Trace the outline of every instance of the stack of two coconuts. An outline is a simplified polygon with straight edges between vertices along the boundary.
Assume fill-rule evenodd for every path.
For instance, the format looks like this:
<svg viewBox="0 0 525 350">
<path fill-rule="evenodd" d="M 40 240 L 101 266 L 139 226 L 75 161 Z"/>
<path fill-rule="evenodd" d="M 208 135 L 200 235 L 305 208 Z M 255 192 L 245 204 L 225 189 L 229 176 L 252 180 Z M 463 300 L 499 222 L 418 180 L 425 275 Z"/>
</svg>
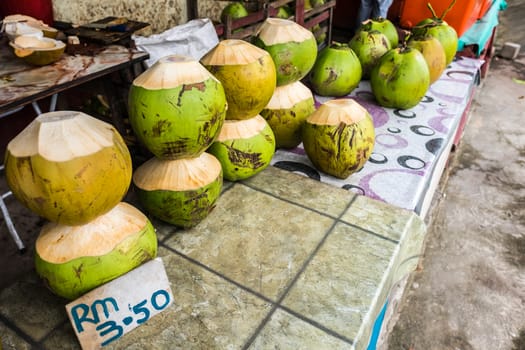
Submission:
<svg viewBox="0 0 525 350">
<path fill-rule="evenodd" d="M 14 196 L 24 205 L 38 215 L 48 220 L 42 228 L 35 244 L 35 261 L 36 271 L 53 293 L 68 299 L 74 299 L 156 257 L 157 253 L 157 239 L 154 228 L 149 220 L 140 210 L 123 201 L 131 183 L 132 171 L 131 157 L 123 139 L 113 126 L 86 114 L 73 111 L 61 111 L 41 114 L 8 144 L 4 162 L 7 182 Z"/>
<path fill-rule="evenodd" d="M 357 86 L 362 75 L 358 60 L 350 49 L 331 46 L 319 52 L 314 35 L 308 30 L 296 23 L 285 19 L 269 18 L 262 25 L 255 39 L 255 45 L 262 47 L 270 53 L 276 65 L 277 73 L 277 87 L 272 99 L 260 114 L 265 117 L 275 133 L 277 148 L 294 148 L 302 143 L 307 156 L 316 168 L 330 175 L 340 178 L 346 178 L 352 173 L 362 168 L 372 152 L 375 136 L 372 118 L 366 109 L 352 99 L 336 99 L 324 103 L 316 110 L 312 90 L 300 81 L 305 81 L 317 94 L 338 97 L 347 94 Z M 344 91 L 336 94 L 330 86 L 335 78 L 344 80 Z M 352 54 L 353 62 L 357 65 L 358 74 L 346 74 L 345 70 L 349 70 L 348 53 Z M 334 60 L 338 61 L 339 69 L 331 64 Z"/>
</svg>

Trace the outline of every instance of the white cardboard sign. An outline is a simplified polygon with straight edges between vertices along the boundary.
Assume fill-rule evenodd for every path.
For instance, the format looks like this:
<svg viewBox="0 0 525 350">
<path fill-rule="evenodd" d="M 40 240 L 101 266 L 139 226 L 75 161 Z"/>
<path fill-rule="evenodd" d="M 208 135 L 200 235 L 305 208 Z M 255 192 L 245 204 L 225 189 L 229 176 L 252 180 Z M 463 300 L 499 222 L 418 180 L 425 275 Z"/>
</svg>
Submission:
<svg viewBox="0 0 525 350">
<path fill-rule="evenodd" d="M 150 318 L 163 311 L 172 304 L 173 298 L 170 286 L 163 263 L 159 257 L 140 266 L 120 277 L 89 292 L 72 302 L 66 305 L 68 316 L 83 350 L 98 349 L 118 339 L 128 332 L 144 323 Z"/>
</svg>

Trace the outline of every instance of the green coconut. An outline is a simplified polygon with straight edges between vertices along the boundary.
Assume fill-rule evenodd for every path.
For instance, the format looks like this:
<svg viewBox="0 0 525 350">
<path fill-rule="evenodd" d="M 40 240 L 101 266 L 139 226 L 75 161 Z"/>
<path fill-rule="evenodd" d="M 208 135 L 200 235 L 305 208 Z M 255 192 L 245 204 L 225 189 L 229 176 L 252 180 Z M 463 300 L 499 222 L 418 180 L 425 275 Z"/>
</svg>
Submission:
<svg viewBox="0 0 525 350">
<path fill-rule="evenodd" d="M 362 77 L 362 68 L 359 59 L 352 49 L 346 44 L 342 44 L 337 42 L 333 42 L 330 46 L 323 48 L 320 52 L 309 77 L 310 83 L 315 93 L 322 96 L 332 96 L 337 97 L 347 95 L 359 85 Z"/>
<path fill-rule="evenodd" d="M 387 37 L 389 41 L 391 48 L 396 48 L 399 43 L 399 35 L 397 30 L 395 26 L 389 19 L 381 17 L 376 17 L 378 18 L 369 19 L 363 22 L 362 26 L 368 29 L 368 31 L 375 30 L 379 31 Z"/>
<path fill-rule="evenodd" d="M 77 226 L 69 226 L 56 223 L 48 223 L 43 226 L 35 244 L 35 266 L 37 274 L 41 277 L 52 292 L 67 299 L 75 299 L 95 288 L 116 278 L 126 273 L 157 256 L 157 239 L 154 228 L 146 216 L 136 208 L 124 202 L 120 202 L 106 214 L 100 216 L 86 224 Z"/>
<path fill-rule="evenodd" d="M 317 55 L 317 44 L 316 39 L 312 32 L 295 22 L 287 19 L 275 18 L 267 18 L 260 27 L 254 38 L 254 44 L 269 52 L 276 66 L 277 82 L 278 86 L 285 85 L 300 80 L 306 76 L 314 65 Z"/>
<path fill-rule="evenodd" d="M 432 14 L 432 18 L 427 18 L 419 22 L 412 30 L 413 35 L 418 36 L 432 36 L 439 40 L 445 52 L 447 66 L 452 62 L 456 54 L 459 40 L 456 30 L 445 21 L 444 19 L 449 10 L 454 6 L 456 0 L 453 0 L 449 6 L 445 10 L 439 18 L 429 2 L 427 6 Z"/>
<path fill-rule="evenodd" d="M 324 103 L 307 119 L 303 128 L 303 145 L 308 158 L 317 169 L 335 177 L 344 179 L 362 168 L 371 155 L 375 141 L 375 132 L 372 118 L 366 109 L 354 100 L 350 99 L 334 99 Z"/>
<path fill-rule="evenodd" d="M 401 47 L 392 49 L 382 56 L 378 63 L 371 72 L 370 83 L 372 92 L 379 104 L 384 107 L 403 109 L 408 109 L 417 105 L 425 95 L 429 87 L 430 81 L 430 74 L 427 63 L 422 53 L 418 50 L 407 47 Z"/>
<path fill-rule="evenodd" d="M 362 79 L 369 79 L 371 71 L 385 53 L 391 49 L 390 42 L 384 34 L 377 30 L 372 29 L 368 30 L 366 25 L 356 32 L 349 42 L 349 46 L 355 53 L 359 59 L 362 69 Z"/>
<path fill-rule="evenodd" d="M 444 71 L 447 65 L 445 52 L 439 40 L 431 36 L 414 36 L 409 38 L 407 45 L 408 47 L 416 49 L 421 52 L 428 66 L 430 75 L 430 84 L 438 80 Z"/>
<path fill-rule="evenodd" d="M 208 152 L 212 154 L 220 161 L 223 170 L 224 178 L 230 181 L 234 181 L 246 179 L 257 174 L 266 168 L 270 163 L 275 151 L 275 137 L 270 126 L 262 116 L 258 115 L 250 119 L 242 120 L 226 120 L 219 136 L 215 142 L 209 147 Z"/>
<path fill-rule="evenodd" d="M 129 120 L 132 128 L 138 140 L 156 156 L 163 159 L 176 159 L 196 157 L 203 153 L 215 139 L 224 121 L 226 115 L 227 103 L 223 85 L 210 72 L 197 61 L 189 57 L 177 55 L 169 55 L 160 59 L 152 66 L 136 78 L 131 85 L 128 98 Z"/>
<path fill-rule="evenodd" d="M 233 120 L 249 119 L 255 116 L 264 108 L 271 98 L 276 86 L 276 73 L 274 64 L 269 53 L 243 40 L 231 39 L 221 40 L 216 47 L 211 50 L 201 59 L 201 63 L 221 82 L 224 88 L 228 105 L 226 119 Z"/>
<path fill-rule="evenodd" d="M 122 137 L 112 125 L 80 112 L 70 111 L 42 113 L 8 144 L 4 162 L 7 182 L 15 197 L 24 205 L 37 214 L 51 221 L 67 225 L 82 225 L 109 211 L 125 196 L 131 183 L 132 165 L 130 153 Z"/>
<path fill-rule="evenodd" d="M 146 211 L 155 217 L 165 222 L 184 228 L 189 228 L 195 226 L 207 216 L 215 206 L 215 203 L 221 192 L 223 181 L 221 164 L 214 156 L 205 152 L 195 158 L 172 160 L 163 160 L 156 158 L 152 158 L 137 168 L 133 175 L 133 181 L 139 201 Z"/>
<path fill-rule="evenodd" d="M 38 66 L 44 66 L 58 61 L 61 57 L 65 50 L 65 44 L 61 41 L 46 37 L 38 37 L 27 35 L 23 35 L 17 37 L 9 43 L 12 48 L 15 55 L 27 63 Z"/>
<path fill-rule="evenodd" d="M 228 16 L 232 18 L 233 19 L 237 19 L 245 17 L 249 14 L 246 8 L 242 2 L 234 2 L 225 6 L 221 12 L 220 18 L 222 23 L 226 23 L 227 19 Z"/>
<path fill-rule="evenodd" d="M 309 115 L 315 111 L 315 104 L 312 91 L 299 81 L 293 83 L 277 87 L 272 98 L 266 107 L 262 110 L 260 114 L 269 124 L 274 134 L 275 138 L 276 148 L 293 148 L 299 145 L 301 141 L 301 129 L 304 122 Z"/>
</svg>

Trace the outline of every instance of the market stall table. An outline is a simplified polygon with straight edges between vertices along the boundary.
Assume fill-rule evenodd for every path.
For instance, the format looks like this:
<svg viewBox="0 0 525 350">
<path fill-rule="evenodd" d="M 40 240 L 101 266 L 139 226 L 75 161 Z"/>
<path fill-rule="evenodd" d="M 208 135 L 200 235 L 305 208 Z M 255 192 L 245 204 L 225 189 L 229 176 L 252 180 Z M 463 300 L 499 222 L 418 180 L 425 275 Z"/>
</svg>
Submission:
<svg viewBox="0 0 525 350">
<path fill-rule="evenodd" d="M 345 179 L 338 179 L 316 170 L 306 155 L 302 145 L 290 150 L 278 149 L 272 161 L 274 166 L 301 174 L 332 185 L 350 190 L 374 199 L 380 200 L 401 208 L 411 210 L 423 217 L 427 214 L 435 188 L 440 178 L 453 145 L 458 144 L 464 122 L 468 115 L 470 103 L 480 78 L 479 70 L 484 61 L 477 59 L 458 57 L 447 68 L 439 80 L 431 85 L 426 95 L 418 105 L 408 110 L 385 108 L 378 105 L 371 92 L 369 81 L 361 81 L 358 88 L 344 98 L 353 98 L 364 106 L 372 116 L 376 132 L 375 147 L 369 160 L 361 170 Z M 334 98 L 328 97 L 314 96 L 317 105 Z"/>
</svg>

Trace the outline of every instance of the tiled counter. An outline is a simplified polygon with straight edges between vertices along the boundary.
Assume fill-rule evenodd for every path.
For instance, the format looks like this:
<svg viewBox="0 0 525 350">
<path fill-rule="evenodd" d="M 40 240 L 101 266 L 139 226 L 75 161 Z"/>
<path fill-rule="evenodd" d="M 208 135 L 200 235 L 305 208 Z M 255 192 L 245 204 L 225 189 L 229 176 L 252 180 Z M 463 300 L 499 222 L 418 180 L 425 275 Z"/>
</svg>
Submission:
<svg viewBox="0 0 525 350">
<path fill-rule="evenodd" d="M 113 349 L 366 349 L 373 323 L 385 302 L 393 284 L 416 267 L 426 230 L 424 223 L 415 213 L 274 167 L 270 167 L 245 182 L 225 184 L 223 193 L 210 215 L 195 228 L 185 231 L 154 221 L 160 243 L 159 256 L 163 259 L 175 301 L 171 306 L 107 347 Z M 0 292 L 0 337 L 4 349 L 29 349 L 35 345 L 48 349 L 78 349 L 79 345 L 65 311 L 67 301 L 56 297 L 46 290 L 34 273 Z"/>
</svg>

